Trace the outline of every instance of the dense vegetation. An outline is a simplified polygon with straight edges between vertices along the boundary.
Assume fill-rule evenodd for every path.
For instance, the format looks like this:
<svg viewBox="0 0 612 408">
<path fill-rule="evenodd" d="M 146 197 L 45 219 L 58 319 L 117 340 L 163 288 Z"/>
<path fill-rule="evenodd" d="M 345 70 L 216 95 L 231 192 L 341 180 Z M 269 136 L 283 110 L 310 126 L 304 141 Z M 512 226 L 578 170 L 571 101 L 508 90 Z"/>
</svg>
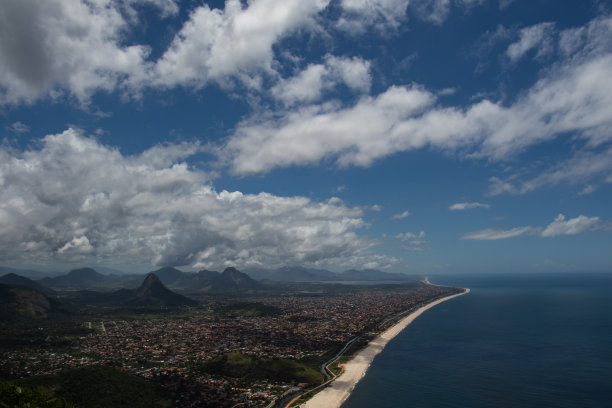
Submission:
<svg viewBox="0 0 612 408">
<path fill-rule="evenodd" d="M 311 367 L 302 363 L 292 360 L 280 358 L 260 358 L 248 355 L 237 353 L 230 353 L 215 358 L 202 365 L 202 370 L 209 373 L 214 374 L 237 378 L 243 378 L 249 380 L 260 380 L 267 379 L 275 381 L 300 383 L 304 382 L 312 385 L 321 383 L 324 379 L 323 374 Z"/>
<path fill-rule="evenodd" d="M 0 284 L 0 319 L 4 321 L 9 320 L 17 320 L 27 318 L 33 319 L 38 318 L 47 317 L 49 313 L 53 310 L 53 305 L 51 300 L 41 293 L 33 289 L 22 286 Z"/>
<path fill-rule="evenodd" d="M 104 366 L 89 366 L 69 370 L 65 370 L 56 375 L 31 377 L 18 381 L 22 385 L 27 386 L 45 395 L 62 398 L 83 408 L 106 408 L 113 407 L 140 408 L 171 407 L 171 401 L 154 385 L 141 378 L 112 367 Z"/>
<path fill-rule="evenodd" d="M 268 316 L 273 316 L 281 314 L 281 310 L 276 307 L 267 305 L 261 303 L 253 302 L 242 302 L 238 303 L 233 303 L 228 305 L 224 307 L 222 311 L 229 315 L 234 315 L 251 317 Z"/>
<path fill-rule="evenodd" d="M 0 383 L 0 407 L 13 408 L 76 408 L 76 405 L 70 404 L 64 398 L 51 397 L 51 398 L 41 393 L 33 391 L 27 388 L 8 383 Z"/>
</svg>

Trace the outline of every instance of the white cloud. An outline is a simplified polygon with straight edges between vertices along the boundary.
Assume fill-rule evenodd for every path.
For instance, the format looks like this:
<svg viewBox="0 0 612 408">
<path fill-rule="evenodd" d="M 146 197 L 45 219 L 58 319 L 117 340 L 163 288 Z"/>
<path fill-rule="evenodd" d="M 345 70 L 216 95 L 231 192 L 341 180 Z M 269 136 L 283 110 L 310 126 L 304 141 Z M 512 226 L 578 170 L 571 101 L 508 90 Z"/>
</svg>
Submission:
<svg viewBox="0 0 612 408">
<path fill-rule="evenodd" d="M 532 87 L 508 106 L 485 99 L 466 108 L 437 106 L 435 94 L 417 85 L 407 86 L 393 86 L 375 97 L 364 97 L 351 107 L 334 104 L 312 105 L 277 113 L 273 116 L 256 116 L 240 123 L 222 151 L 236 173 L 245 174 L 266 172 L 277 167 L 312 164 L 324 160 L 334 159 L 339 166 L 368 166 L 377 160 L 394 153 L 429 147 L 446 152 L 458 153 L 464 157 L 505 161 L 535 145 L 572 132 L 589 146 L 597 146 L 612 139 L 612 42 L 599 38 L 603 36 L 612 37 L 612 18 L 605 20 L 595 20 L 588 24 L 590 34 L 584 44 L 584 50 L 555 65 Z M 510 189 L 512 185 L 500 184 L 493 194 Z"/>
<path fill-rule="evenodd" d="M 465 202 L 461 203 L 456 203 L 450 206 L 449 209 L 452 210 L 463 210 L 477 208 L 490 208 L 490 205 L 477 202 Z"/>
<path fill-rule="evenodd" d="M 44 262 L 112 262 L 125 264 L 188 265 L 194 268 L 214 268 L 229 264 L 241 266 L 265 265 L 270 266 L 294 263 L 329 267 L 347 265 L 358 267 L 370 261 L 383 265 L 395 262 L 392 258 L 374 255 L 368 250 L 376 243 L 357 233 L 364 224 L 362 209 L 347 207 L 338 197 L 317 203 L 305 197 L 280 197 L 265 193 L 255 195 L 238 192 L 215 191 L 207 174 L 189 166 L 180 160 L 203 149 L 197 144 L 157 146 L 136 156 L 124 156 L 116 149 L 102 145 L 94 139 L 85 137 L 78 130 L 70 129 L 62 133 L 45 137 L 37 150 L 30 150 L 19 153 L 0 149 L 0 259 L 17 262 L 34 259 Z"/>
<path fill-rule="evenodd" d="M 552 237 L 560 235 L 574 235 L 579 234 L 594 228 L 600 223 L 600 217 L 588 217 L 581 215 L 575 218 L 567 220 L 563 214 L 559 214 L 557 218 L 542 231 L 541 236 L 546 237 Z"/>
<path fill-rule="evenodd" d="M 411 3 L 411 6 L 421 18 L 436 24 L 442 24 L 446 19 L 450 11 L 451 1 L 449 0 L 419 0 Z M 460 1 L 459 3 L 464 3 Z"/>
<path fill-rule="evenodd" d="M 410 232 L 402 233 L 396 235 L 395 238 L 402 242 L 402 248 L 408 251 L 415 252 L 420 252 L 424 251 L 423 245 L 427 244 L 429 242 L 424 239 L 426 235 L 424 231 L 420 231 L 418 234 Z"/>
<path fill-rule="evenodd" d="M 407 241 L 419 239 L 423 239 L 426 235 L 424 231 L 420 231 L 419 233 L 414 233 L 410 232 L 402 233 L 396 235 L 395 238 L 399 239 L 402 241 Z"/>
<path fill-rule="evenodd" d="M 326 85 L 324 82 L 324 76 L 326 72 L 325 66 L 321 64 L 312 64 L 295 76 L 287 80 L 279 82 L 276 86 L 271 89 L 272 94 L 278 99 L 283 101 L 289 107 L 297 102 L 310 102 L 318 100 L 321 97 L 322 91 Z"/>
<path fill-rule="evenodd" d="M 15 122 L 6 128 L 12 132 L 20 134 L 29 132 L 30 128 L 26 125 L 21 122 L 17 121 L 18 122 Z"/>
<path fill-rule="evenodd" d="M 496 229 L 486 229 L 468 233 L 461 237 L 462 240 L 496 240 L 512 238 L 524 235 L 535 235 L 547 238 L 562 235 L 575 235 L 600 227 L 602 224 L 599 217 L 589 217 L 582 215 L 572 219 L 567 220 L 563 214 L 559 214 L 556 219 L 545 228 L 528 226 L 513 228 L 508 230 Z"/>
<path fill-rule="evenodd" d="M 93 247 L 86 236 L 82 236 L 80 237 L 76 237 L 57 250 L 57 254 L 67 255 L 78 255 L 70 260 L 79 260 L 83 259 L 83 255 L 91 254 L 95 251 Z"/>
<path fill-rule="evenodd" d="M 522 58 L 527 53 L 532 50 L 537 50 L 536 57 L 537 58 L 548 56 L 554 52 L 554 44 L 553 44 L 555 28 L 555 24 L 547 22 L 521 29 L 520 34 L 519 32 L 520 37 L 518 41 L 511 44 L 507 49 L 506 53 L 511 62 L 515 62 Z"/>
<path fill-rule="evenodd" d="M 593 193 L 597 189 L 595 186 L 591 185 L 586 185 L 583 190 L 578 193 L 580 195 L 587 195 Z"/>
<path fill-rule="evenodd" d="M 128 8 L 127 12 L 133 16 L 137 15 L 136 14 L 135 6 L 142 5 L 150 5 L 155 7 L 161 12 L 161 16 L 164 17 L 175 15 L 179 12 L 178 0 L 123 0 L 121 6 Z"/>
<path fill-rule="evenodd" d="M 357 105 L 351 108 L 339 109 L 334 106 L 308 106 L 293 112 L 287 112 L 285 117 L 260 122 L 258 118 L 242 123 L 238 128 L 235 136 L 230 139 L 224 151 L 231 161 L 235 172 L 244 174 L 265 172 L 275 167 L 316 162 L 327 156 L 338 155 L 338 163 L 342 165 L 359 164 L 364 166 L 371 164 L 374 159 L 393 152 L 393 131 L 398 122 L 420 112 L 433 101 L 433 95 L 417 88 L 392 87 L 384 93 L 375 98 L 363 97 Z"/>
<path fill-rule="evenodd" d="M 465 234 L 461 239 L 464 240 L 497 240 L 511 238 L 527 234 L 533 234 L 534 232 L 533 227 L 526 226 L 528 227 L 520 227 L 509 229 L 511 230 L 491 229 L 492 228 L 477 231 Z"/>
<path fill-rule="evenodd" d="M 77 0 L 47 0 L 42 2 L 34 0 L 4 0 L 0 11 L 0 93 L 3 103 L 13 104 L 33 101 L 40 97 L 61 95 L 65 91 L 85 104 L 94 92 L 101 90 L 112 91 L 122 79 L 140 70 L 148 52 L 148 47 L 135 45 L 129 46 L 121 45 L 122 32 L 127 28 L 127 22 L 111 0 L 102 0 L 87 3 Z"/>
<path fill-rule="evenodd" d="M 342 0 L 343 14 L 338 22 L 338 27 L 354 34 L 361 34 L 369 27 L 373 27 L 382 32 L 397 29 L 406 16 L 406 12 L 409 2 L 408 0 Z"/>
<path fill-rule="evenodd" d="M 340 84 L 344 84 L 354 91 L 362 93 L 368 92 L 371 86 L 370 63 L 360 58 L 341 58 L 327 55 L 324 64 L 311 64 L 292 78 L 282 80 L 270 90 L 272 95 L 283 102 L 287 107 L 298 103 L 313 102 L 320 99 L 324 91 L 332 89 Z"/>
<path fill-rule="evenodd" d="M 393 215 L 392 218 L 393 219 L 402 219 L 407 217 L 410 216 L 410 212 L 409 210 L 405 210 L 404 212 L 397 214 Z"/>
<path fill-rule="evenodd" d="M 154 84 L 170 87 L 180 85 L 202 87 L 210 81 L 223 81 L 226 77 L 243 75 L 251 78 L 259 71 L 273 72 L 272 65 L 274 55 L 272 47 L 279 39 L 303 27 L 314 24 L 313 16 L 327 6 L 329 0 L 256 0 L 249 2 L 247 7 L 243 8 L 240 0 L 227 0 L 224 10 L 212 9 L 207 5 L 200 6 L 193 12 L 162 57 L 156 64 L 154 71 Z"/>
<path fill-rule="evenodd" d="M 81 0 L 5 0 L 0 10 L 0 95 L 3 104 L 30 103 L 40 98 L 74 97 L 82 104 L 87 104 L 94 93 L 101 91 L 117 91 L 137 95 L 144 89 L 183 86 L 201 87 L 212 81 L 222 82 L 237 78 L 252 87 L 258 88 L 261 72 L 273 73 L 272 65 L 274 57 L 272 46 L 280 39 L 298 30 L 316 26 L 313 17 L 327 6 L 329 0 L 252 0 L 244 8 L 240 0 L 228 0 L 223 10 L 203 5 L 194 9 L 168 48 L 157 61 L 149 60 L 150 47 L 146 45 L 126 45 L 128 36 L 139 24 L 139 14 L 142 4 L 158 8 L 162 18 L 178 14 L 178 3 L 174 0 L 130 0 L 123 2 L 112 0 L 85 1 Z"/>
<path fill-rule="evenodd" d="M 598 179 L 606 180 L 606 178 L 612 176 L 612 147 L 605 150 L 595 151 L 579 151 L 572 157 L 566 160 L 560 161 L 550 168 L 545 170 L 536 176 L 524 181 L 517 180 L 513 184 L 495 177 L 490 178 L 490 195 L 497 195 L 506 193 L 513 194 L 524 194 L 546 186 L 554 186 L 562 183 L 566 183 L 572 185 L 583 185 L 587 180 Z M 582 194 L 587 194 L 595 190 L 595 186 L 586 186 Z"/>
<path fill-rule="evenodd" d="M 470 8 L 481 4 L 489 0 L 370 0 L 341 0 L 342 14 L 337 23 L 338 28 L 356 35 L 364 33 L 371 28 L 384 34 L 396 31 L 406 21 L 408 9 L 415 16 L 423 20 L 436 24 L 442 24 L 448 17 L 452 3 L 457 7 Z"/>
</svg>

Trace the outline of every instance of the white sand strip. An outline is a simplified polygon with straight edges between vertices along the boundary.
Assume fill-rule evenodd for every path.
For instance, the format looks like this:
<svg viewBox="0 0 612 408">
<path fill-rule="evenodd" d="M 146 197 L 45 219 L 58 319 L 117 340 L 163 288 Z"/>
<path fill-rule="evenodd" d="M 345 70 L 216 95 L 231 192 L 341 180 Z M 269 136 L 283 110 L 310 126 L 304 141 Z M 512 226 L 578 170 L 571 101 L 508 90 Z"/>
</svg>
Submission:
<svg viewBox="0 0 612 408">
<path fill-rule="evenodd" d="M 425 311 L 443 302 L 458 296 L 468 293 L 469 289 L 464 292 L 439 299 L 424 306 L 416 310 L 382 333 L 369 343 L 369 345 L 355 356 L 355 357 L 345 364 L 343 373 L 337 378 L 326 388 L 305 403 L 300 406 L 304 408 L 340 408 L 351 392 L 364 375 L 377 354 L 381 352 L 385 345 Z"/>
</svg>

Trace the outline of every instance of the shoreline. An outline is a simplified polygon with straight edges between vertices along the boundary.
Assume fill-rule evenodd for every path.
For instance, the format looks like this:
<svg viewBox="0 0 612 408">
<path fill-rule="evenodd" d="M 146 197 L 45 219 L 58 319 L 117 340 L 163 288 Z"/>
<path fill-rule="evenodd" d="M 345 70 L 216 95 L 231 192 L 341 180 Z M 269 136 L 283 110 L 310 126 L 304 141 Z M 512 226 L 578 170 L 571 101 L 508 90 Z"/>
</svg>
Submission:
<svg viewBox="0 0 612 408">
<path fill-rule="evenodd" d="M 368 346 L 355 355 L 352 359 L 345 364 L 342 373 L 328 386 L 298 407 L 305 408 L 340 408 L 357 384 L 365 375 L 374 358 L 381 352 L 388 342 L 396 336 L 409 325 L 419 316 L 427 310 L 441 303 L 456 297 L 469 293 L 470 289 L 465 289 L 464 292 L 444 297 L 424 305 L 400 320 L 395 324 L 380 334 L 368 344 Z"/>
</svg>

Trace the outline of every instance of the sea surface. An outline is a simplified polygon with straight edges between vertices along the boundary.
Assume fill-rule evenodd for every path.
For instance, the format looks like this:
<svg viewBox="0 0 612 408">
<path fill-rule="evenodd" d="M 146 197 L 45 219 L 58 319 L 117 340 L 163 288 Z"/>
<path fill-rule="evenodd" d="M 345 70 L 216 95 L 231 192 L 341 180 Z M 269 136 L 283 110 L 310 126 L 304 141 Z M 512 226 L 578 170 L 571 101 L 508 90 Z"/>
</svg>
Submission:
<svg viewBox="0 0 612 408">
<path fill-rule="evenodd" d="M 471 288 L 471 293 L 445 302 L 427 311 L 390 342 L 377 357 L 342 408 L 401 407 L 417 408 L 422 407 L 612 407 L 612 278 L 612 274 L 483 276 L 430 278 L 431 282 Z"/>
</svg>

